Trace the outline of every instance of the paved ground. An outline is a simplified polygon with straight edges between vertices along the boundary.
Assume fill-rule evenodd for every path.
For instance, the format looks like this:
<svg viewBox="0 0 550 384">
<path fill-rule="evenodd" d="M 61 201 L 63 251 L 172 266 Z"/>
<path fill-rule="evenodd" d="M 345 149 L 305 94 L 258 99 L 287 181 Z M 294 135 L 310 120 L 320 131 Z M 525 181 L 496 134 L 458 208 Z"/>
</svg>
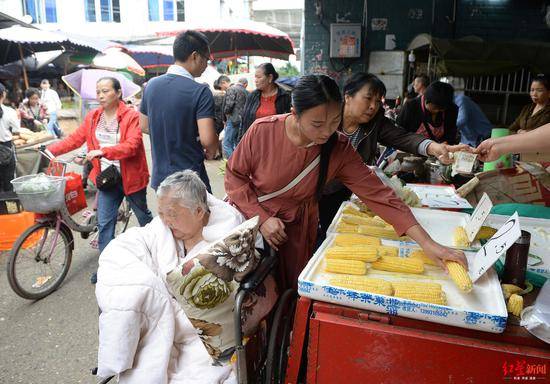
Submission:
<svg viewBox="0 0 550 384">
<path fill-rule="evenodd" d="M 89 280 L 90 276 L 96 269 L 98 253 L 89 247 L 88 242 L 81 239 L 77 233 L 71 268 L 62 286 L 55 292 L 41 301 L 32 302 L 19 298 L 10 289 L 5 272 L 7 255 L 0 252 L 0 383 L 48 384 L 53 383 L 95 383 L 94 377 L 90 375 L 90 368 L 96 366 L 97 354 L 97 305 L 95 300 L 94 289 Z M 206 163 L 214 194 L 219 197 L 223 195 L 223 177 L 219 175 L 219 160 Z M 148 200 L 152 211 L 156 213 L 156 203 L 153 190 L 149 190 Z"/>
</svg>

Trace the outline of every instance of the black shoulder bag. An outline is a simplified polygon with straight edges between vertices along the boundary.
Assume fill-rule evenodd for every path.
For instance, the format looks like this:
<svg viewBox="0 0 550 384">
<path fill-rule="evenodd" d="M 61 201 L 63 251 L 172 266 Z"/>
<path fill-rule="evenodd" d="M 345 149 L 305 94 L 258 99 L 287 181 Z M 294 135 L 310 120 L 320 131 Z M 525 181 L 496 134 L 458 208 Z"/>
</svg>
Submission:
<svg viewBox="0 0 550 384">
<path fill-rule="evenodd" d="M 122 183 L 122 178 L 120 173 L 115 165 L 112 164 L 100 172 L 96 179 L 96 186 L 98 190 L 104 191 L 109 190 L 118 185 Z M 115 139 L 118 135 L 119 129 L 119 125 L 117 125 L 117 129 Z M 100 161 L 100 167 L 101 165 L 101 159 Z"/>
</svg>

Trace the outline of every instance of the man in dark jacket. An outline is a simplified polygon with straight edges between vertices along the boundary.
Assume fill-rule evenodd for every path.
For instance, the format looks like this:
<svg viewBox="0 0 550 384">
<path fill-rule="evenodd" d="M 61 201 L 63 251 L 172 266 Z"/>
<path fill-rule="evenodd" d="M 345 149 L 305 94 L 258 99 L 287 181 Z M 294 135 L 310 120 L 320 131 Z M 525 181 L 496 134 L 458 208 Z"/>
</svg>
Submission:
<svg viewBox="0 0 550 384">
<path fill-rule="evenodd" d="M 224 102 L 224 114 L 226 118 L 226 123 L 224 137 L 222 145 L 223 152 L 225 157 L 229 159 L 237 144 L 236 137 L 240 129 L 242 121 L 242 116 L 248 93 L 246 86 L 249 82 L 244 78 L 240 78 L 238 82 L 227 89 Z"/>
</svg>

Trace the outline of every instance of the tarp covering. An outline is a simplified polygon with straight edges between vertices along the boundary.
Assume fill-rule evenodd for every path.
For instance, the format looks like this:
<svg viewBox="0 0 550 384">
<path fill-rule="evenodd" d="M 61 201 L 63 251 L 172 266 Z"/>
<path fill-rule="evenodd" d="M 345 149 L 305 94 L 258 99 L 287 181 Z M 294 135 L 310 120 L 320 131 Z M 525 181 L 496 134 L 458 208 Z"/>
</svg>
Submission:
<svg viewBox="0 0 550 384">
<path fill-rule="evenodd" d="M 529 69 L 532 73 L 546 73 L 550 67 L 550 43 L 530 41 L 485 41 L 477 37 L 469 37 L 453 40 L 436 38 L 424 34 L 416 37 L 409 46 L 409 50 L 414 49 L 427 49 L 430 45 L 438 57 L 437 68 L 441 75 L 465 76 L 480 75 L 493 75 L 513 72 L 525 68 Z"/>
</svg>

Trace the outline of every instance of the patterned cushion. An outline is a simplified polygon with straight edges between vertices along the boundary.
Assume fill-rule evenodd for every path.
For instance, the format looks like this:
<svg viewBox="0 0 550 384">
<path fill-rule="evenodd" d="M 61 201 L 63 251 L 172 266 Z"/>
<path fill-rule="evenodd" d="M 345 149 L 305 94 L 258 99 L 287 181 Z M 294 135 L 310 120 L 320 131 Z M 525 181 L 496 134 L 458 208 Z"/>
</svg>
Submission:
<svg viewBox="0 0 550 384">
<path fill-rule="evenodd" d="M 188 318 L 196 329 L 207 350 L 216 363 L 221 364 L 230 358 L 235 344 L 233 311 L 236 293 L 240 282 L 247 274 L 255 269 L 259 261 L 259 257 L 255 250 L 255 242 L 260 218 L 256 217 L 241 224 L 222 239 L 216 242 L 192 259 L 177 267 L 167 275 L 167 281 L 172 293 L 181 305 Z"/>
</svg>

